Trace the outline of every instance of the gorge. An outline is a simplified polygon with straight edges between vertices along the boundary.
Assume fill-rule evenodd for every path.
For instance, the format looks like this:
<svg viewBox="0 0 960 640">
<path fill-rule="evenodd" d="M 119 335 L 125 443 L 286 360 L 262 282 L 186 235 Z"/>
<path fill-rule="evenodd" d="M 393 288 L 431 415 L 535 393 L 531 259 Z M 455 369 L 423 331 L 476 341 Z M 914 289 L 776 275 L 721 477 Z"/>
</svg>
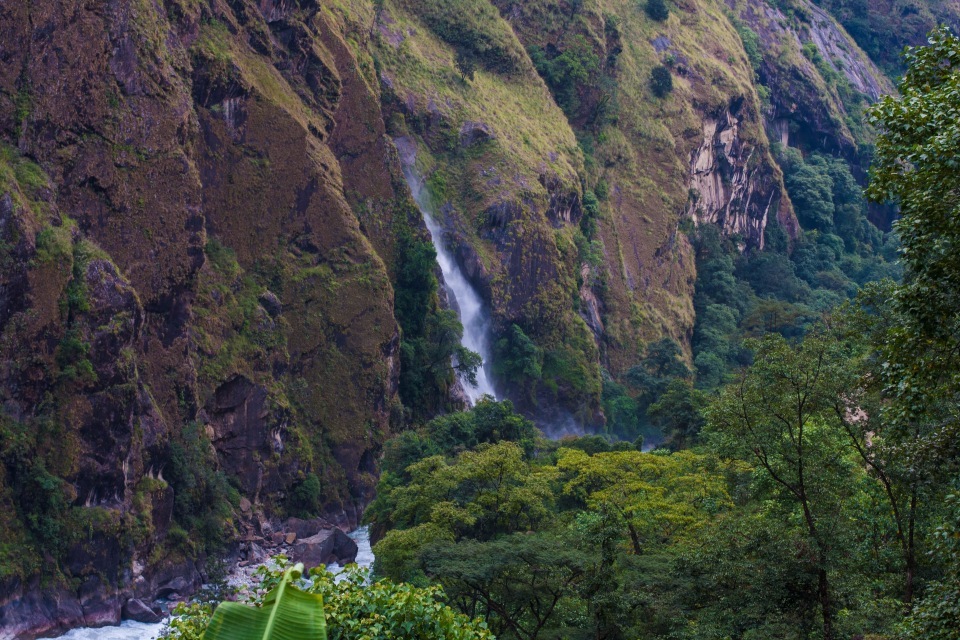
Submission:
<svg viewBox="0 0 960 640">
<path fill-rule="evenodd" d="M 936 25 L 960 26 L 960 8 L 937 0 L 297 0 L 31 0 L 0 5 L 0 638 L 26 638 L 122 621 L 134 600 L 149 609 L 172 594 L 189 600 L 221 558 L 290 549 L 291 521 L 323 522 L 323 531 L 355 531 L 369 521 L 385 576 L 412 589 L 445 588 L 459 615 L 478 616 L 500 637 L 545 637 L 552 624 L 569 636 L 699 640 L 693 629 L 741 639 L 748 631 L 796 640 L 836 614 L 844 634 L 893 638 L 891 611 L 903 611 L 900 568 L 916 569 L 916 598 L 952 574 L 934 556 L 936 527 L 948 522 L 953 463 L 947 393 L 929 399 L 920 391 L 944 384 L 894 360 L 909 332 L 884 337 L 882 327 L 913 326 L 899 288 L 938 241 L 911 255 L 898 192 L 863 194 L 872 176 L 891 179 L 890 105 L 912 60 L 893 53 L 936 37 Z M 763 477 L 764 463 L 736 446 L 730 384 L 764 368 L 763 347 L 784 358 L 839 327 L 834 398 L 857 398 L 890 455 L 877 457 L 837 407 L 815 418 L 815 504 L 793 504 L 799 486 Z M 499 581 L 531 558 L 530 592 L 573 584 L 542 617 Z M 895 455 L 939 439 L 945 433 L 923 474 L 912 476 Z M 737 616 L 710 599 L 732 585 L 747 595 Z M 909 380 L 924 401 L 903 409 L 898 379 Z M 853 525 L 823 533 L 803 513 Z M 516 618 L 494 609 L 495 596 L 518 601 Z M 950 39 L 926 49 L 951 61 Z M 887 362 L 881 373 L 843 368 Z M 940 239 L 944 224 L 916 231 Z M 753 599 L 754 584 L 776 596 Z"/>
</svg>

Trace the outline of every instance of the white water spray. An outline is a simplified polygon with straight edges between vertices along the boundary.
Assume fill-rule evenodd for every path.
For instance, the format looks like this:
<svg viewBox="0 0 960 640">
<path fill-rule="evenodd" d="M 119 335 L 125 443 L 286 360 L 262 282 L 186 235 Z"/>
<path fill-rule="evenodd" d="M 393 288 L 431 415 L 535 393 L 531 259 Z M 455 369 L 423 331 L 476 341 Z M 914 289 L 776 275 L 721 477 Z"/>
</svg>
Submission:
<svg viewBox="0 0 960 640">
<path fill-rule="evenodd" d="M 490 317 L 479 294 L 466 277 L 451 251 L 444 242 L 443 230 L 438 220 L 438 215 L 424 181 L 415 168 L 416 143 L 408 138 L 396 139 L 396 145 L 400 153 L 404 176 L 422 214 L 437 253 L 437 258 L 444 280 L 446 291 L 454 307 L 458 309 L 463 329 L 462 345 L 481 356 L 483 362 L 476 375 L 477 385 L 472 385 L 466 380 L 460 380 L 472 406 L 484 395 L 498 398 L 487 372 L 487 367 L 491 360 L 490 337 Z"/>
</svg>

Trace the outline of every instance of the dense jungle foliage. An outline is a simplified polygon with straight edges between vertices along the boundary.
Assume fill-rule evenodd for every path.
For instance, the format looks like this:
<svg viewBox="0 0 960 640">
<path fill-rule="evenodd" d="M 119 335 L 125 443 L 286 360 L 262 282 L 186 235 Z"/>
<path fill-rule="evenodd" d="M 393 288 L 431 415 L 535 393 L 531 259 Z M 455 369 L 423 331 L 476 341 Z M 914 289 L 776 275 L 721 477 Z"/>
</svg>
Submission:
<svg viewBox="0 0 960 640">
<path fill-rule="evenodd" d="M 770 216 L 761 247 L 711 224 L 679 223 L 697 265 L 689 345 L 669 338 L 650 341 L 642 357 L 614 374 L 584 364 L 598 349 L 578 313 L 550 318 L 552 329 L 575 317 L 578 330 L 542 332 L 534 321 L 495 326 L 493 374 L 513 400 L 484 399 L 468 411 L 457 411 L 450 394 L 458 379 L 471 379 L 481 361 L 461 345 L 463 330 L 454 311 L 443 308 L 434 251 L 410 202 L 395 212 L 390 272 L 399 360 L 398 403 L 386 409 L 397 436 L 385 444 L 375 498 L 364 516 L 376 541 L 373 578 L 350 568 L 341 582 L 319 569 L 297 583 L 305 592 L 322 596 L 328 635 L 338 638 L 455 638 L 707 640 L 958 640 L 960 636 L 960 336 L 960 40 L 945 27 L 932 31 L 929 46 L 898 52 L 942 19 L 935 2 L 920 7 L 908 1 L 818 0 L 890 77 L 904 73 L 897 97 L 882 98 L 870 111 L 870 128 L 857 121 L 853 151 L 773 144 L 770 148 L 800 225 L 795 235 Z M 576 306 L 586 289 L 602 298 L 607 284 L 599 226 L 614 193 L 598 167 L 621 161 L 601 150 L 620 115 L 622 39 L 615 16 L 602 16 L 603 57 L 582 34 L 564 34 L 553 43 L 527 43 L 500 26 L 499 4 L 430 2 L 419 5 L 419 17 L 453 53 L 457 81 L 465 88 L 488 72 L 510 76 L 531 65 L 577 137 L 579 221 L 554 247 L 578 268 L 565 277 Z M 0 579 L 15 581 L 35 574 L 44 556 L 21 554 L 22 548 L 42 549 L 55 561 L 87 531 L 106 531 L 128 548 L 155 535 L 143 509 L 115 515 L 74 508 L 81 500 L 62 478 L 74 464 L 50 444 L 66 436 L 53 420 L 27 426 L 5 416 L 0 422 L 0 525 L 21 537 L 0 540 Z M 165 480 L 145 476 L 132 493 L 137 506 L 172 487 L 170 542 L 177 558 L 222 553 L 236 534 L 231 520 L 241 501 L 237 481 L 219 470 L 210 438 L 200 423 L 190 422 L 172 440 Z M 72 238 L 68 221 L 36 234 L 37 261 L 70 265 L 63 315 L 69 319 L 87 304 L 82 275 L 90 249 Z M 552 442 L 530 418 L 569 394 L 588 399 L 601 394 L 603 431 Z M 324 510 L 323 458 L 284 489 L 270 516 L 316 517 Z M 670 52 L 642 73 L 644 98 L 664 115 L 692 71 Z M 57 390 L 94 384 L 89 345 L 72 329 L 56 347 Z M 227 278 L 246 347 L 274 339 L 256 332 L 254 288 Z M 180 640 L 201 638 L 213 612 L 210 602 L 180 606 L 168 636 Z M 865 103 L 807 42 L 801 59 L 828 75 L 837 100 L 859 115 Z M 729 31 L 755 72 L 761 61 L 759 33 L 732 18 Z M 676 23 L 680 1 L 636 0 L 636 9 L 659 26 Z M 234 252 L 211 240 L 204 250 L 217 279 L 240 269 Z M 260 572 L 261 585 L 248 604 L 262 606 L 288 566 L 282 558 Z M 785 22 L 814 20 L 807 3 L 776 0 Z M 585 2 L 568 2 L 580 26 L 588 22 Z M 770 88 L 750 86 L 765 109 L 770 107 Z M 483 141 L 455 161 L 479 162 Z M 888 229 L 881 208 L 896 206 L 899 219 Z M 431 178 L 433 190 L 451 189 L 440 171 Z M 362 479 L 372 488 L 376 465 L 371 460 Z"/>
<path fill-rule="evenodd" d="M 932 34 L 930 46 L 909 51 L 900 97 L 883 98 L 871 112 L 878 135 L 869 196 L 901 207 L 894 234 L 883 234 L 867 220 L 867 204 L 845 161 L 819 154 L 777 149 L 803 230 L 792 244 L 775 223 L 768 227 L 765 251 L 743 252 L 709 225 L 690 231 L 699 270 L 692 363 L 672 340 L 654 343 L 621 384 L 608 377 L 603 391 L 611 433 L 550 442 L 507 401 L 482 400 L 471 411 L 440 416 L 388 442 L 376 499 L 366 513 L 376 539 L 376 582 L 363 597 L 401 587 L 439 599 L 500 638 L 572 638 L 706 640 L 885 638 L 956 640 L 960 635 L 960 486 L 958 482 L 958 324 L 960 320 L 960 230 L 957 226 L 960 81 L 960 40 L 943 28 Z M 500 375 L 536 374 L 540 356 L 517 327 L 501 347 L 516 354 Z M 319 573 L 324 588 L 329 601 L 341 598 Z M 441 631 L 424 637 L 462 637 Z M 351 573 L 346 591 L 360 579 Z M 384 631 L 363 637 L 395 637 Z"/>
</svg>

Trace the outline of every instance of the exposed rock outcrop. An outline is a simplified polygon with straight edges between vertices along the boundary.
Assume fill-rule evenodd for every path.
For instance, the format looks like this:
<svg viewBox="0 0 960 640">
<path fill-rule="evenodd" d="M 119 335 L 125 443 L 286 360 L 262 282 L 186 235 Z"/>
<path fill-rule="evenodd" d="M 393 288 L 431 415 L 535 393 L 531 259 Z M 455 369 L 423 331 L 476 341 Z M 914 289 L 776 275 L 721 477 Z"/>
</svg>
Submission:
<svg viewBox="0 0 960 640">
<path fill-rule="evenodd" d="M 753 154 L 763 154 L 764 150 L 744 141 L 739 134 L 740 123 L 736 109 L 730 108 L 713 117 L 706 117 L 703 126 L 703 144 L 691 155 L 691 180 L 688 213 L 698 224 L 711 223 L 718 225 L 726 234 L 739 237 L 743 245 L 762 249 L 765 229 L 770 215 L 777 216 L 780 211 L 784 191 L 779 173 L 770 163 L 756 161 Z"/>
<path fill-rule="evenodd" d="M 339 529 L 328 529 L 320 532 L 312 536 L 299 539 L 291 543 L 290 554 L 291 560 L 304 563 L 305 567 L 309 568 L 334 563 L 346 564 L 353 561 L 356 557 L 358 549 L 356 543 Z"/>
<path fill-rule="evenodd" d="M 823 76 L 833 74 L 849 83 L 853 93 L 859 93 L 866 102 L 874 102 L 879 96 L 894 92 L 893 85 L 833 18 L 811 2 L 801 1 L 803 21 L 795 16 L 788 17 L 780 9 L 765 2 L 738 3 L 733 0 L 726 0 L 729 6 L 738 12 L 745 25 L 757 34 L 763 56 L 757 79 L 770 90 L 771 109 L 766 115 L 771 135 L 781 144 L 841 154 L 852 160 L 856 159 L 858 145 L 866 141 L 863 132 L 850 130 L 850 117 L 859 118 L 858 114 L 851 114 L 835 82 Z"/>
</svg>

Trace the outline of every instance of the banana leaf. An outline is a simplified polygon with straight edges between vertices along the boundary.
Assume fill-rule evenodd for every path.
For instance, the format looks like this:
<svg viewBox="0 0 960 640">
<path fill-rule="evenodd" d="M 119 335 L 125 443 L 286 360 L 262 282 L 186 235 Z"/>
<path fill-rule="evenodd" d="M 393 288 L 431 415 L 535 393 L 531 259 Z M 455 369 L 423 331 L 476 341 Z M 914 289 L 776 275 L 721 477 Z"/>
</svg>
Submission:
<svg viewBox="0 0 960 640">
<path fill-rule="evenodd" d="M 223 602 L 217 607 L 203 636 L 203 640 L 326 640 L 326 626 L 321 596 L 304 592 L 289 583 L 302 575 L 303 565 L 298 564 L 286 572 L 277 587 L 268 594 L 260 607 L 253 607 L 234 602 Z"/>
</svg>

